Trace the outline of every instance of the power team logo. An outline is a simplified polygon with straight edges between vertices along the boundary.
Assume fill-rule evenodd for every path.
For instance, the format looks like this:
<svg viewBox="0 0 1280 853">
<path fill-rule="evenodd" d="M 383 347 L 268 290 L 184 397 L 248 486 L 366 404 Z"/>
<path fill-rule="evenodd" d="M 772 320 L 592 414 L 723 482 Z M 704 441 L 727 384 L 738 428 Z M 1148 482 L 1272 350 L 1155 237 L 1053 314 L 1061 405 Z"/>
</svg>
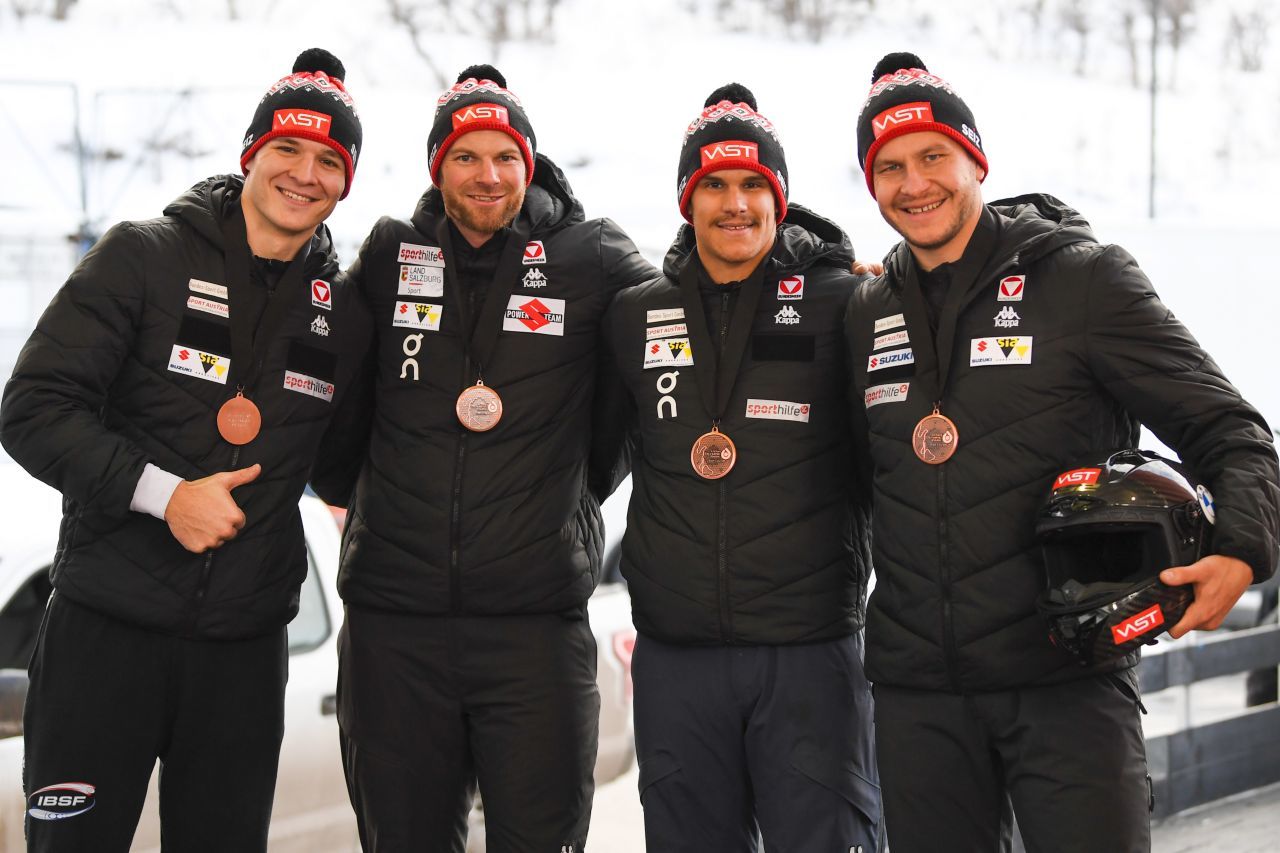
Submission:
<svg viewBox="0 0 1280 853">
<path fill-rule="evenodd" d="M 934 123 L 931 103 L 927 102 L 914 102 L 896 106 L 882 112 L 872 119 L 873 136 L 877 139 L 886 132 L 897 127 L 915 124 Z"/>
<path fill-rule="evenodd" d="M 1111 627 L 1114 641 L 1117 646 L 1121 645 L 1137 637 L 1148 633 L 1165 623 L 1163 611 L 1158 603 L 1151 607 Z"/>
<path fill-rule="evenodd" d="M 998 285 L 997 301 L 1002 302 L 1022 301 L 1025 288 L 1026 276 L 1022 275 L 1015 275 L 1002 278 Z"/>
<path fill-rule="evenodd" d="M 170 371 L 225 385 L 230 365 L 230 359 L 214 354 L 176 344 L 172 347 L 170 360 L 167 369 Z"/>
<path fill-rule="evenodd" d="M 393 316 L 393 326 L 422 330 L 439 331 L 442 314 L 442 306 L 438 304 L 397 301 Z"/>
<path fill-rule="evenodd" d="M 314 307 L 326 310 L 332 310 L 332 293 L 330 283 L 317 279 L 311 281 L 311 299 Z"/>
<path fill-rule="evenodd" d="M 91 810 L 96 803 L 95 786 L 87 783 L 69 782 L 48 786 L 35 791 L 28 799 L 28 814 L 35 819 L 49 821 L 63 820 L 77 816 Z"/>
<path fill-rule="evenodd" d="M 328 137 L 332 120 L 330 116 L 303 109 L 292 109 L 278 110 L 274 111 L 273 128 L 286 131 L 292 130 L 312 132 Z"/>
<path fill-rule="evenodd" d="M 1030 365 L 1032 360 L 1033 337 L 1029 336 L 1019 337 L 981 338 L 971 340 L 970 366 L 1009 365 Z"/>
<path fill-rule="evenodd" d="M 803 300 L 804 276 L 802 275 L 780 279 L 778 283 L 777 300 Z"/>
<path fill-rule="evenodd" d="M 700 150 L 701 167 L 706 167 L 732 160 L 746 160 L 758 162 L 758 146 L 753 142 L 738 140 L 727 140 L 702 146 Z"/>
<path fill-rule="evenodd" d="M 546 263 L 546 255 L 544 245 L 542 241 L 530 241 L 525 247 L 522 260 L 523 265 L 537 265 Z"/>
<path fill-rule="evenodd" d="M 453 128 L 456 130 L 463 125 L 475 122 L 493 122 L 504 125 L 509 125 L 509 114 L 507 108 L 497 104 L 489 103 L 475 103 L 457 110 L 452 115 Z"/>
<path fill-rule="evenodd" d="M 531 298 L 524 295 L 512 295 L 509 299 L 508 306 L 504 314 L 503 330 L 508 331 L 559 336 L 564 336 L 565 310 L 565 300 L 542 297 Z"/>
</svg>

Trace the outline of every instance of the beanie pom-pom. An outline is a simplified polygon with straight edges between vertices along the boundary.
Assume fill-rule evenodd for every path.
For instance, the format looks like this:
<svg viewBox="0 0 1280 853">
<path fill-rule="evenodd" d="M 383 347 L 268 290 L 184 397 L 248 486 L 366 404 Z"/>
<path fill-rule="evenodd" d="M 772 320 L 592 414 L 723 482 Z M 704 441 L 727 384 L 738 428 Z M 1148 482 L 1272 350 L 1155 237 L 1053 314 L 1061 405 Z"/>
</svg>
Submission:
<svg viewBox="0 0 1280 853">
<path fill-rule="evenodd" d="M 927 72 L 927 67 L 919 57 L 914 54 L 906 52 L 896 52 L 884 56 L 876 65 L 871 78 L 873 84 L 885 75 L 894 73 L 903 69 L 916 68 Z"/>
<path fill-rule="evenodd" d="M 312 48 L 304 51 L 297 57 L 292 69 L 293 73 L 313 73 L 322 72 L 331 79 L 344 81 L 346 76 L 345 66 L 338 58 L 328 51 L 321 48 Z"/>
<path fill-rule="evenodd" d="M 729 83 L 716 89 L 709 95 L 704 104 L 704 108 L 713 106 L 721 101 L 728 101 L 732 103 L 746 103 L 753 111 L 758 111 L 756 99 L 753 93 L 743 85 L 736 83 Z"/>
<path fill-rule="evenodd" d="M 506 78 L 495 68 L 491 65 L 485 64 L 477 64 L 464 69 L 457 77 L 456 83 L 460 83 L 472 78 L 479 80 L 488 80 L 493 82 L 503 89 L 507 88 Z"/>
</svg>

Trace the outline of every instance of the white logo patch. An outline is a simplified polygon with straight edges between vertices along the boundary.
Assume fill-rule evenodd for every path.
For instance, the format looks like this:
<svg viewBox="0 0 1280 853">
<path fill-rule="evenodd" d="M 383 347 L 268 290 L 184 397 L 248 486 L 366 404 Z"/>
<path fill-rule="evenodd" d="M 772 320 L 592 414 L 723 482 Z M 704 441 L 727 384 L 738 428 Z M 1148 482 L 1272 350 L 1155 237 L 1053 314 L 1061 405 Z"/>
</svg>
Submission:
<svg viewBox="0 0 1280 853">
<path fill-rule="evenodd" d="M 780 279 L 778 283 L 777 300 L 803 300 L 804 276 L 802 275 L 791 277 Z"/>
<path fill-rule="evenodd" d="M 1018 327 L 1021 319 L 1011 305 L 1005 305 L 993 319 L 996 328 L 1013 328 Z"/>
<path fill-rule="evenodd" d="M 785 401 L 753 399 L 747 399 L 745 417 L 750 418 L 781 420 L 808 423 L 810 414 L 810 404 Z"/>
<path fill-rule="evenodd" d="M 333 384 L 308 376 L 290 371 L 286 371 L 283 385 L 285 389 L 308 395 L 328 402 L 332 402 L 335 388 Z"/>
<path fill-rule="evenodd" d="M 664 323 L 685 318 L 684 308 L 674 308 L 668 309 L 651 310 L 647 311 L 647 323 Z"/>
<path fill-rule="evenodd" d="M 524 295 L 512 295 L 509 299 L 508 306 L 504 314 L 503 330 L 508 331 L 557 336 L 564 336 L 565 310 L 565 300 L 546 297 L 532 297 Z"/>
<path fill-rule="evenodd" d="M 906 328 L 898 331 L 878 336 L 873 341 L 873 350 L 881 349 L 885 347 L 894 346 L 899 346 L 909 343 L 909 336 Z"/>
<path fill-rule="evenodd" d="M 868 387 L 864 393 L 864 406 L 868 409 L 877 405 L 894 402 L 902 402 L 907 401 L 910 384 L 909 382 L 876 385 Z"/>
<path fill-rule="evenodd" d="M 787 305 L 774 315 L 775 324 L 780 325 L 794 325 L 799 323 L 802 318 L 800 313 L 791 305 Z"/>
<path fill-rule="evenodd" d="M 322 315 L 317 315 L 310 327 L 310 331 L 314 334 L 327 337 L 330 332 L 330 328 Z"/>
<path fill-rule="evenodd" d="M 547 260 L 544 245 L 542 241 L 530 241 L 526 246 L 523 253 L 522 263 L 525 265 L 536 265 L 545 264 Z"/>
<path fill-rule="evenodd" d="M 1020 337 L 980 338 L 971 340 L 970 366 L 1007 365 L 1031 365 L 1033 337 L 1029 336 Z"/>
<path fill-rule="evenodd" d="M 442 297 L 444 278 L 443 269 L 439 267 L 412 265 L 401 265 L 398 284 L 397 294 L 412 297 Z"/>
<path fill-rule="evenodd" d="M 319 308 L 326 310 L 332 310 L 332 293 L 330 283 L 318 279 L 311 281 L 311 297 L 313 306 Z"/>
<path fill-rule="evenodd" d="M 658 338 L 681 336 L 687 335 L 687 327 L 685 323 L 677 323 L 658 326 L 648 327 L 646 330 L 646 340 L 652 340 Z"/>
<path fill-rule="evenodd" d="M 228 318 L 229 314 L 228 306 L 224 303 L 209 300 L 195 295 L 190 295 L 187 301 L 187 307 L 196 310 L 216 315 L 224 318 Z"/>
<path fill-rule="evenodd" d="M 401 242 L 398 257 L 398 263 L 441 267 L 445 267 L 445 260 L 442 250 L 438 247 L 420 245 Z"/>
<path fill-rule="evenodd" d="M 230 359 L 220 356 L 180 345 L 173 345 L 168 366 L 170 371 L 225 385 L 230 365 Z"/>
<path fill-rule="evenodd" d="M 876 320 L 874 326 L 874 330 L 877 334 L 896 327 L 905 325 L 904 315 L 900 313 Z"/>
<path fill-rule="evenodd" d="M 871 355 L 868 359 L 867 371 L 871 372 L 889 367 L 914 363 L 913 349 L 907 348 L 883 352 L 878 355 Z"/>
<path fill-rule="evenodd" d="M 1002 302 L 1022 301 L 1025 288 L 1026 276 L 1020 275 L 1006 277 L 1000 280 L 998 286 L 997 301 Z"/>
<path fill-rule="evenodd" d="M 442 314 L 442 306 L 437 304 L 399 301 L 395 304 L 392 326 L 439 331 Z"/>
<path fill-rule="evenodd" d="M 226 286 L 207 282 L 198 279 L 192 278 L 189 281 L 189 289 L 194 292 L 216 297 L 224 300 L 228 299 L 228 290 Z"/>
<path fill-rule="evenodd" d="M 672 366 L 688 366 L 694 364 L 692 353 L 691 344 L 687 337 L 681 337 L 650 341 L 646 343 L 643 364 L 643 369 Z"/>
</svg>

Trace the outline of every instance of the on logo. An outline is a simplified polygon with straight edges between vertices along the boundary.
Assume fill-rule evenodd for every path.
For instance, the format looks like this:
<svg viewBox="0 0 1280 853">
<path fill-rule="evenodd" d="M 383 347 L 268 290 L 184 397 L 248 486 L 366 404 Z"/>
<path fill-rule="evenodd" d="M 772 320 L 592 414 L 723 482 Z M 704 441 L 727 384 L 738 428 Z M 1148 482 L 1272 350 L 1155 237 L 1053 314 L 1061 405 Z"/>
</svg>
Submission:
<svg viewBox="0 0 1280 853">
<path fill-rule="evenodd" d="M 913 102 L 888 109 L 873 118 L 872 123 L 873 135 L 877 139 L 888 130 L 901 124 L 925 122 L 934 122 L 932 108 L 930 102 Z"/>
<path fill-rule="evenodd" d="M 659 398 L 656 406 L 658 419 L 664 419 L 664 404 L 668 409 L 672 418 L 677 417 L 677 404 L 672 395 L 678 383 L 679 371 L 670 371 L 658 376 L 655 386 L 659 394 L 664 395 Z"/>
<path fill-rule="evenodd" d="M 704 167 L 725 159 L 746 159 L 758 162 L 758 146 L 752 142 L 737 140 L 729 140 L 702 146 L 700 150 L 701 166 Z"/>
<path fill-rule="evenodd" d="M 419 381 L 419 365 L 416 358 L 420 350 L 425 336 L 421 333 L 407 335 L 402 344 L 402 351 L 406 357 L 402 364 L 400 375 L 401 379 L 409 378 L 408 373 L 412 368 L 412 381 Z"/>
</svg>

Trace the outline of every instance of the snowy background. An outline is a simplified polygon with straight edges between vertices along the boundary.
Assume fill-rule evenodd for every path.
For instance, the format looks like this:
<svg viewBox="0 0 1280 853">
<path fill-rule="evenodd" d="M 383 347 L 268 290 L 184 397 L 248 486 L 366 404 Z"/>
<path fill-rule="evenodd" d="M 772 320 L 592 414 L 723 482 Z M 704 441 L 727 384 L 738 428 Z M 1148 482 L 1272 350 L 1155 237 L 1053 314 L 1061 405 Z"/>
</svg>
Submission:
<svg viewBox="0 0 1280 853">
<path fill-rule="evenodd" d="M 1271 252 L 1280 239 L 1280 4 L 1271 0 L 994 0 L 961 5 L 903 0 L 470 0 L 370 0 L 364 4 L 318 0 L 0 0 L 0 128 L 6 171 L 0 193 L 0 368 L 6 374 L 22 339 L 75 258 L 67 237 L 85 223 L 97 234 L 118 219 L 152 217 L 179 192 L 208 174 L 236 170 L 240 140 L 258 99 L 306 46 L 325 46 L 343 59 L 364 126 L 364 151 L 351 194 L 329 221 L 347 262 L 378 215 L 407 216 L 426 183 L 426 139 L 436 95 L 460 68 L 493 60 L 525 103 L 544 151 L 564 168 L 590 216 L 612 216 L 656 262 L 676 229 L 675 166 L 682 132 L 711 89 L 733 78 L 749 86 L 782 134 L 792 178 L 792 196 L 843 224 L 862 258 L 881 258 L 895 240 L 870 199 L 855 161 L 855 122 L 876 60 L 889 50 L 913 50 L 972 106 L 992 167 L 984 189 L 987 200 L 1033 191 L 1050 192 L 1082 211 L 1104 241 L 1122 243 L 1136 255 L 1164 297 L 1251 400 L 1280 422 L 1280 398 L 1266 347 L 1280 300 Z M 1160 3 L 1155 219 L 1148 219 L 1151 2 Z M 75 142 L 77 112 L 85 159 L 81 170 Z M 492 32 L 505 8 L 508 38 Z"/>
</svg>

